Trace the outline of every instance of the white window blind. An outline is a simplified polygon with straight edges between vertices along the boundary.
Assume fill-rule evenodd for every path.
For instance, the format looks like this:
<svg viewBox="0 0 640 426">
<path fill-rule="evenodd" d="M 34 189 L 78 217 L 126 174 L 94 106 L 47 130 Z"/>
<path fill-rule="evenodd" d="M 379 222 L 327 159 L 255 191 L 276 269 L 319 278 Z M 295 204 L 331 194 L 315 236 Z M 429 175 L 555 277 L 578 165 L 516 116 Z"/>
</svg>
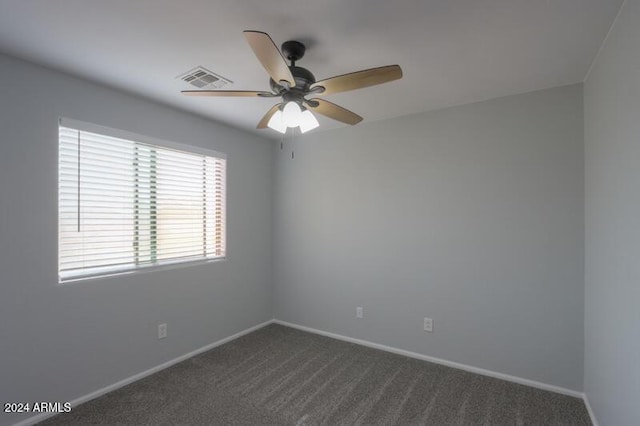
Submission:
<svg viewBox="0 0 640 426">
<path fill-rule="evenodd" d="M 220 258 L 225 257 L 225 195 L 226 159 L 81 130 L 60 125 L 59 130 L 59 275 L 61 281 L 83 277 L 103 275 L 170 263 Z"/>
</svg>

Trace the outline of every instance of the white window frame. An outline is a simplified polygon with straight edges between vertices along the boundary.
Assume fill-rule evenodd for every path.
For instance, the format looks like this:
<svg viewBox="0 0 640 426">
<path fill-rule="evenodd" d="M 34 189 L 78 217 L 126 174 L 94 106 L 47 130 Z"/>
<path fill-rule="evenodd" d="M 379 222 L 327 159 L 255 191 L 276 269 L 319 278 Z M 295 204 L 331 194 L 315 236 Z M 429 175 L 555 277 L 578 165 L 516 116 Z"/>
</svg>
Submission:
<svg viewBox="0 0 640 426">
<path fill-rule="evenodd" d="M 123 275 L 127 275 L 151 272 L 195 266 L 226 261 L 229 256 L 229 250 L 227 238 L 228 227 L 227 204 L 227 187 L 228 181 L 225 175 L 224 224 L 223 243 L 225 255 L 214 258 L 194 259 L 188 260 L 167 260 L 149 265 L 139 265 L 125 269 L 114 267 L 94 268 L 97 272 L 71 277 L 62 277 L 60 273 L 60 225 L 59 182 L 56 178 L 57 198 L 56 218 L 57 232 L 57 266 L 58 284 L 65 284 L 79 281 L 100 279 Z M 68 118 L 60 117 L 58 121 L 59 126 L 126 140 L 184 152 L 225 159 L 225 173 L 228 177 L 228 158 L 225 153 L 197 146 L 170 141 L 123 130 Z M 59 150 L 59 135 L 56 134 L 57 153 Z M 56 171 L 59 173 L 59 164 Z"/>
</svg>

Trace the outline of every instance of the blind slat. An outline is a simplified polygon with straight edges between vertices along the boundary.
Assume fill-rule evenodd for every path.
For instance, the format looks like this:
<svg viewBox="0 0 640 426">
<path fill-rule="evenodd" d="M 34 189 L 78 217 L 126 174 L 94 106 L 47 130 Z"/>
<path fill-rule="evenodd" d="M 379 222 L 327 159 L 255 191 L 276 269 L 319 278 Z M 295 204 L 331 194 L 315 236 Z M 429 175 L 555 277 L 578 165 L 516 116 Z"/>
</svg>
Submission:
<svg viewBox="0 0 640 426">
<path fill-rule="evenodd" d="M 226 159 L 187 152 L 59 126 L 59 271 L 61 279 L 110 274 L 168 262 L 187 261 L 225 257 L 225 237 Z"/>
</svg>

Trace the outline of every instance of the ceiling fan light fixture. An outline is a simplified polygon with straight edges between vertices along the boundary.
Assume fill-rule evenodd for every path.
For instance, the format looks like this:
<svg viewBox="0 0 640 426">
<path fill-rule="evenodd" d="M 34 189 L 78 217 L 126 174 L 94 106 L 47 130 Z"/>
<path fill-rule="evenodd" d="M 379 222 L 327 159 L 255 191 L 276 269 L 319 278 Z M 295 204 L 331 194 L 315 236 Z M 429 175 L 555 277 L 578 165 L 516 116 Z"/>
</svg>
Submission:
<svg viewBox="0 0 640 426">
<path fill-rule="evenodd" d="M 282 119 L 284 123 L 287 127 L 299 127 L 302 115 L 302 112 L 299 105 L 293 101 L 289 101 L 284 107 L 282 113 Z"/>
<path fill-rule="evenodd" d="M 283 113 L 281 110 L 277 110 L 272 116 L 267 125 L 270 128 L 280 133 L 285 134 L 287 130 L 287 126 L 284 124 L 283 117 Z"/>
<path fill-rule="evenodd" d="M 301 114 L 299 126 L 301 133 L 305 133 L 318 127 L 319 123 L 313 114 L 308 110 L 306 110 Z"/>
<path fill-rule="evenodd" d="M 182 90 L 183 95 L 221 97 L 282 97 L 282 102 L 272 106 L 257 124 L 256 129 L 263 129 L 268 127 L 283 134 L 290 128 L 300 127 L 301 134 L 320 126 L 315 116 L 302 105 L 307 106 L 317 113 L 334 120 L 351 125 L 357 124 L 363 120 L 361 116 L 340 106 L 320 98 L 309 99 L 305 98 L 311 94 L 324 95 L 345 92 L 385 83 L 402 78 L 403 73 L 399 65 L 390 65 L 343 74 L 318 81 L 310 71 L 295 64 L 304 56 L 305 48 L 303 43 L 293 40 L 283 43 L 280 50 L 269 35 L 261 31 L 245 30 L 243 33 L 253 52 L 269 76 L 271 92 L 242 90 Z M 194 79 L 199 78 L 204 81 L 206 72 L 202 71 L 202 77 L 199 72 L 193 75 Z M 211 80 L 220 77 L 211 73 Z M 291 62 L 289 66 L 285 58 Z"/>
</svg>

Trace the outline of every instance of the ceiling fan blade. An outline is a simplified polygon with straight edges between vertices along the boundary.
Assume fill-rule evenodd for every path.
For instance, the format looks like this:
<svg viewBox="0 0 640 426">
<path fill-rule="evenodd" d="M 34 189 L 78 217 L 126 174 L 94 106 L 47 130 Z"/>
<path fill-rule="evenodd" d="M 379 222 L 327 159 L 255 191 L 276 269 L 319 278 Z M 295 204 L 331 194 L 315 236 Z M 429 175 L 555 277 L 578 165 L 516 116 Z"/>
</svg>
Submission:
<svg viewBox="0 0 640 426">
<path fill-rule="evenodd" d="M 259 122 L 256 128 L 258 129 L 262 129 L 267 128 L 267 126 L 271 118 L 279 109 L 282 104 L 278 103 L 268 110 L 267 112 L 262 118 Z"/>
<path fill-rule="evenodd" d="M 260 91 L 238 91 L 216 90 L 186 90 L 181 92 L 185 95 L 192 96 L 201 96 L 224 97 L 265 97 L 278 96 L 272 93 Z"/>
<path fill-rule="evenodd" d="M 272 79 L 277 83 L 283 81 L 287 81 L 291 88 L 295 86 L 295 80 L 289 68 L 285 59 L 269 35 L 263 32 L 247 30 L 243 33 L 254 53 Z"/>
<path fill-rule="evenodd" d="M 318 113 L 326 116 L 330 118 L 347 124 L 354 125 L 363 120 L 362 117 L 342 107 L 322 99 L 315 98 L 306 103 L 309 108 Z"/>
<path fill-rule="evenodd" d="M 385 83 L 402 78 L 402 71 L 399 65 L 391 65 L 359 71 L 351 73 L 333 77 L 315 83 L 309 88 L 312 90 L 317 87 L 322 86 L 326 90 L 316 93 L 324 95 L 348 91 Z"/>
</svg>

